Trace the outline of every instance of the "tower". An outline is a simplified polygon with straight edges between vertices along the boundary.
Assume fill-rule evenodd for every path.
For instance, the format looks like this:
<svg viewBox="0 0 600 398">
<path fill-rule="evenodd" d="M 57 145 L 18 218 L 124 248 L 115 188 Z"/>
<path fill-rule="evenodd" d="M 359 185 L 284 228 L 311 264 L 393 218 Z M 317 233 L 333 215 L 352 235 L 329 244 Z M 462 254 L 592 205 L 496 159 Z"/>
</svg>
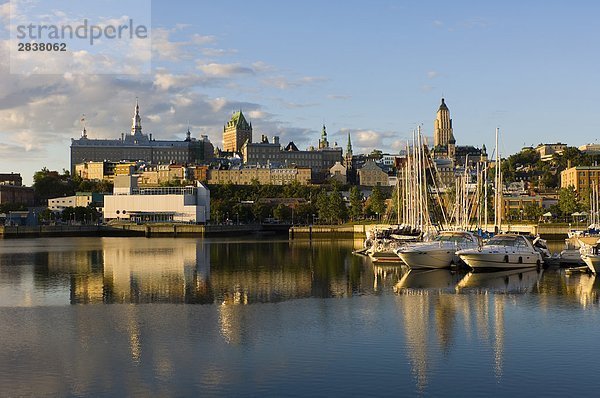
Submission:
<svg viewBox="0 0 600 398">
<path fill-rule="evenodd" d="M 324 124 L 322 127 L 322 131 L 321 138 L 319 141 L 319 149 L 329 148 L 329 143 L 327 139 L 326 127 Z"/>
<path fill-rule="evenodd" d="M 352 159 L 353 155 L 352 148 L 350 133 L 348 131 L 348 140 L 345 158 L 345 165 L 348 171 L 352 166 Z"/>
<path fill-rule="evenodd" d="M 131 135 L 141 135 L 142 133 L 141 118 L 139 112 L 139 106 L 137 96 L 136 99 L 136 103 L 134 115 L 132 122 Z"/>
<path fill-rule="evenodd" d="M 453 135 L 452 125 L 452 121 L 450 117 L 450 113 L 448 108 L 445 102 L 444 98 L 441 99 L 441 104 L 437 112 L 436 119 L 434 123 L 434 147 L 440 146 L 447 147 L 452 139 L 454 146 L 456 142 Z"/>
<path fill-rule="evenodd" d="M 248 123 L 241 110 L 238 112 L 234 113 L 229 122 L 224 126 L 223 135 L 223 151 L 239 152 L 243 144 L 247 141 L 251 143 L 252 141 L 252 127 L 251 123 Z"/>
</svg>

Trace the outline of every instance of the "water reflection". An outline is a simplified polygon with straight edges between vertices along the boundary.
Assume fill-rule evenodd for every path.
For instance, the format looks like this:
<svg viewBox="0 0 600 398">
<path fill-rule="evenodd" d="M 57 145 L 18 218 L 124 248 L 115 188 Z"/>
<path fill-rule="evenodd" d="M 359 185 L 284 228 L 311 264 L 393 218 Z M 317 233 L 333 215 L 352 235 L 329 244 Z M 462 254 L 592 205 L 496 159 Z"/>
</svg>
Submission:
<svg viewBox="0 0 600 398">
<path fill-rule="evenodd" d="M 539 271 L 529 268 L 523 269 L 515 269 L 500 271 L 469 273 L 460 280 L 456 286 L 457 292 L 465 292 L 469 290 L 473 290 L 482 292 L 505 293 L 524 293 L 529 292 L 538 285 L 542 277 L 543 271 Z"/>
<path fill-rule="evenodd" d="M 447 270 L 410 270 L 403 266 L 373 265 L 367 258 L 351 255 L 352 242 L 303 242 L 240 240 L 151 239 L 71 239 L 0 241 L 0 307 L 0 346 L 7 347 L 0 352 L 0 381 L 20 380 L 18 395 L 38 395 L 49 391 L 59 395 L 95 395 L 104 385 L 124 383 L 127 395 L 193 395 L 191 390 L 171 394 L 146 380 L 161 381 L 172 387 L 185 378 L 224 396 L 222 385 L 239 381 L 242 388 L 225 392 L 239 393 L 248 379 L 273 381 L 318 378 L 313 369 L 325 370 L 338 368 L 337 377 L 354 374 L 368 363 L 375 375 L 403 366 L 396 379 L 420 392 L 441 395 L 448 391 L 432 388 L 437 380 L 456 380 L 467 373 L 477 379 L 488 378 L 505 389 L 520 365 L 515 353 L 532 348 L 521 341 L 537 342 L 539 336 L 524 326 L 532 317 L 560 327 L 536 328 L 554 331 L 566 327 L 574 315 L 585 311 L 583 318 L 591 319 L 598 308 L 600 282 L 594 274 L 568 274 L 556 268 L 541 272 L 531 269 L 481 273 L 456 272 Z M 101 305 L 116 303 L 185 303 L 214 305 Z M 57 386 L 39 383 L 37 390 L 26 381 L 44 379 L 31 375 L 43 375 Z M 56 361 L 64 367 L 61 375 L 48 375 Z M 61 391 L 62 380 L 78 380 L 78 385 Z M 12 306 L 60 306 L 59 308 L 16 309 Z M 123 374 L 113 369 L 113 363 L 130 366 Z M 546 346 L 531 356 L 535 358 L 550 352 Z M 373 395 L 384 395 L 395 389 L 374 390 Z M 320 300 L 295 300 L 303 298 L 343 298 L 350 299 Z M 268 369 L 253 373 L 253 369 L 267 363 Z M 17 352 L 21 367 L 12 365 Z M 283 303 L 275 305 L 251 305 L 257 303 Z M 562 313 L 569 319 L 554 318 Z"/>
</svg>

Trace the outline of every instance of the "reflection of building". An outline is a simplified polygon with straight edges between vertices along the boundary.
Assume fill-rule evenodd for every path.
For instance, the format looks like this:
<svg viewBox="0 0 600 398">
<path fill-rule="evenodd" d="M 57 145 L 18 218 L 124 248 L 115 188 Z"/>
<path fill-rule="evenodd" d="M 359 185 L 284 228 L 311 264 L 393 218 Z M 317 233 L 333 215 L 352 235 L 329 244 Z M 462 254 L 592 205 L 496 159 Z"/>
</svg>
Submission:
<svg viewBox="0 0 600 398">
<path fill-rule="evenodd" d="M 175 140 L 161 141 L 153 139 L 152 134 L 147 135 L 142 132 L 141 118 L 137 101 L 131 131 L 127 134 L 122 134 L 120 139 L 89 139 L 85 127 L 80 138 L 71 140 L 71 172 L 75 174 L 75 165 L 81 163 L 92 161 L 99 162 L 106 160 L 117 162 L 124 160 L 129 161 L 137 161 L 142 160 L 153 164 L 186 163 L 199 163 L 212 157 L 213 148 L 207 137 L 203 136 L 201 140 L 192 139 L 188 130 L 185 140 L 179 141 Z"/>
<path fill-rule="evenodd" d="M 210 252 L 201 241 L 184 239 L 180 240 L 158 240 L 136 239 L 117 240 L 103 239 L 104 276 L 104 289 L 109 293 L 108 302 L 195 302 L 197 297 L 203 302 L 212 302 L 209 292 L 210 264 Z"/>
<path fill-rule="evenodd" d="M 137 188 L 137 177 L 129 176 L 115 176 L 115 186 L 113 195 L 105 195 L 104 200 L 104 219 L 108 221 L 113 220 L 129 220 L 137 222 L 155 222 L 159 221 L 205 223 L 210 217 L 210 190 L 198 181 L 197 186 L 177 187 Z"/>
</svg>

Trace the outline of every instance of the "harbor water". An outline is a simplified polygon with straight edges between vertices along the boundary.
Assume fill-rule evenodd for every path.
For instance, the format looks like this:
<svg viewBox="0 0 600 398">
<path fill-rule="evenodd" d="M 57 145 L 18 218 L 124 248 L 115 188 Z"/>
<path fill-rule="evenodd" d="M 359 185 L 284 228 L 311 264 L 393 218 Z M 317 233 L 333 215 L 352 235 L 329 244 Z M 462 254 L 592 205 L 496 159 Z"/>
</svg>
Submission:
<svg viewBox="0 0 600 398">
<path fill-rule="evenodd" d="M 368 258 L 352 254 L 354 241 L 291 241 L 262 238 L 240 239 L 142 238 L 53 238 L 0 240 L 0 396 L 361 396 L 595 396 L 600 383 L 594 372 L 598 362 L 596 345 L 600 331 L 600 279 L 591 274 L 567 274 L 560 268 L 472 274 L 465 271 L 410 271 L 399 265 L 374 266 Z"/>
</svg>

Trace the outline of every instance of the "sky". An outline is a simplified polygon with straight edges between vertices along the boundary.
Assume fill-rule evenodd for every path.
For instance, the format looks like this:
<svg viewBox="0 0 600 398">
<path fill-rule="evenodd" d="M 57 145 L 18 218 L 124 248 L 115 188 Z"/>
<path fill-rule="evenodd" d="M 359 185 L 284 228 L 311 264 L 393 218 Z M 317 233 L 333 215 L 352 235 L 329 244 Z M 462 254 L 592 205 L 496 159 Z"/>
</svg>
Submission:
<svg viewBox="0 0 600 398">
<path fill-rule="evenodd" d="M 34 172 L 44 167 L 54 170 L 68 169 L 71 138 L 79 138 L 84 114 L 88 138 L 117 138 L 130 131 L 135 102 L 138 97 L 144 131 L 157 139 L 184 139 L 188 124 L 193 137 L 207 134 L 215 146 L 221 147 L 223 126 L 234 112 L 241 109 L 253 126 L 255 142 L 261 135 L 278 136 L 284 145 L 293 140 L 300 149 L 318 145 L 322 125 L 326 124 L 330 142 L 345 147 L 350 132 L 355 155 L 376 149 L 397 154 L 419 124 L 425 135 L 433 137 L 433 124 L 442 96 L 450 109 L 457 145 L 485 145 L 493 150 L 495 127 L 500 127 L 500 154 L 517 153 L 522 146 L 559 141 L 575 146 L 598 141 L 600 126 L 597 120 L 599 78 L 600 3 L 592 1 L 513 1 L 493 2 L 471 1 L 278 1 L 274 0 L 212 1 L 155 0 L 151 2 L 151 67 L 139 74 L 99 74 L 86 66 L 59 74 L 11 74 L 8 57 L 11 46 L 9 31 L 10 2 L 0 2 L 0 172 L 20 172 L 28 185 Z M 131 49 L 128 53 L 142 64 L 148 60 Z M 94 1 L 97 10 L 102 10 L 102 0 Z"/>
</svg>

